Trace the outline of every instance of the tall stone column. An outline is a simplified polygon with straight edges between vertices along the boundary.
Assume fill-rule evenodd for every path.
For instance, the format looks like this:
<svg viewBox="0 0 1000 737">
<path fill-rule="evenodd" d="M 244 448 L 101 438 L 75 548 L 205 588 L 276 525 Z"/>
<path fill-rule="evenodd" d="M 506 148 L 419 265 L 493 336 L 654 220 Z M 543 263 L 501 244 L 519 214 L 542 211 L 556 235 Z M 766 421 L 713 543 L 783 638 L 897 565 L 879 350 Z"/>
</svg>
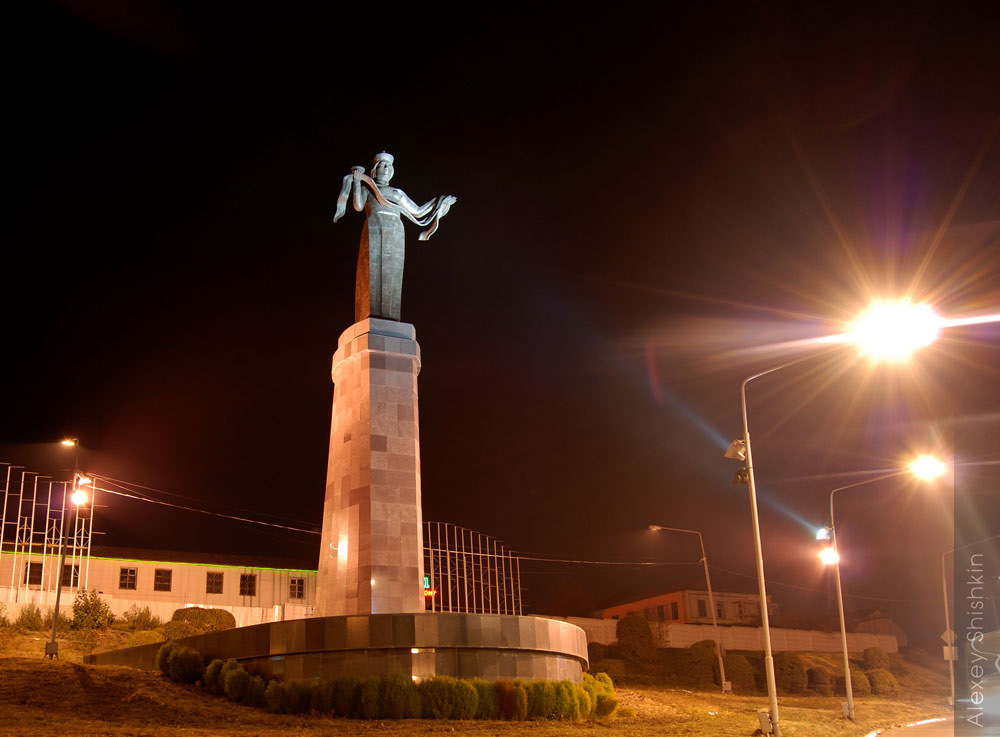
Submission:
<svg viewBox="0 0 1000 737">
<path fill-rule="evenodd" d="M 423 550 L 417 402 L 417 378 L 420 368 L 420 351 L 412 324 L 374 318 L 359 321 L 340 336 L 332 367 L 334 393 L 330 448 L 317 587 L 316 616 L 417 612 L 423 611 Z"/>
</svg>

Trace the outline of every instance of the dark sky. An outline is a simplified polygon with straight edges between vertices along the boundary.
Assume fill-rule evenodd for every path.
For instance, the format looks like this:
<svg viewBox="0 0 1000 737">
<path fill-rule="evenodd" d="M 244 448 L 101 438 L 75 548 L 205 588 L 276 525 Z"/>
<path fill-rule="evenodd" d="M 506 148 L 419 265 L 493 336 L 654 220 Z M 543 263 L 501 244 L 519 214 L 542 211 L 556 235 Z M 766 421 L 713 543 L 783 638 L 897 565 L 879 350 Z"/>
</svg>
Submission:
<svg viewBox="0 0 1000 737">
<path fill-rule="evenodd" d="M 45 471 L 62 463 L 52 442 L 67 434 L 83 439 L 82 464 L 107 475 L 184 495 L 200 507 L 283 517 L 316 526 L 321 516 L 331 400 L 330 358 L 339 334 L 351 324 L 360 214 L 330 223 L 341 177 L 383 149 L 396 155 L 396 184 L 418 201 L 453 193 L 459 201 L 426 244 L 410 228 L 402 317 L 415 324 L 423 355 L 419 402 L 424 516 L 490 533 L 517 550 L 574 559 L 697 562 L 695 540 L 643 532 L 649 523 L 703 530 L 710 560 L 750 592 L 754 586 L 749 501 L 721 452 L 738 431 L 741 378 L 799 355 L 773 344 L 834 333 L 873 298 L 910 294 L 950 317 L 1000 313 L 1000 105 L 996 25 L 973 10 L 900 2 L 853 10 L 840 3 L 711 5 L 696 11 L 584 10 L 582 5 L 372 8 L 360 11 L 195 3 L 69 3 L 20 6 L 8 20 L 2 323 L 0 458 Z M 825 523 L 829 488 L 864 477 L 838 474 L 896 467 L 909 452 L 997 431 L 1000 328 L 954 328 L 907 367 L 874 369 L 841 350 L 751 384 L 750 408 L 770 592 L 788 612 L 831 613 L 810 527 Z M 913 629 L 934 633 L 939 619 L 937 564 L 951 542 L 950 492 L 893 480 L 845 493 L 839 514 L 850 608 L 887 607 Z M 109 498 L 97 522 L 106 543 L 259 552 L 314 561 L 318 541 Z M 534 608 L 551 610 L 575 581 L 595 600 L 691 582 L 697 566 L 643 568 L 533 564 L 526 585 Z"/>
</svg>

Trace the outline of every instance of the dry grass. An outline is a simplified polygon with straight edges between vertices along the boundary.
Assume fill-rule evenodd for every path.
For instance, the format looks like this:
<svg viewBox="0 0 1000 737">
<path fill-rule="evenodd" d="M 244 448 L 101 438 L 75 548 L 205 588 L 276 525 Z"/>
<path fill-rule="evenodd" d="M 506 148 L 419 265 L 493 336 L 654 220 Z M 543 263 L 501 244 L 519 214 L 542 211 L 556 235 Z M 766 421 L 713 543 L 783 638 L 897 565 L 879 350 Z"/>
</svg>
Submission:
<svg viewBox="0 0 1000 737">
<path fill-rule="evenodd" d="M 501 722 L 442 722 L 422 720 L 371 722 L 273 715 L 259 710 L 236 706 L 221 698 L 209 696 L 198 688 L 176 685 L 156 673 L 111 666 L 82 666 L 82 650 L 70 635 L 60 646 L 64 659 L 56 663 L 43 660 L 44 633 L 16 633 L 0 628 L 0 733 L 25 737 L 166 737 L 170 736 L 213 737 L 236 734 L 252 737 L 380 735 L 425 735 L 458 732 L 474 737 L 530 735 L 536 737 L 601 734 L 611 737 L 663 737 L 679 735 L 722 737 L 750 736 L 757 726 L 756 711 L 767 706 L 766 698 L 650 687 L 618 689 L 621 703 L 634 710 L 636 716 L 605 723 Z M 781 697 L 780 706 L 785 737 L 842 737 L 867 734 L 871 729 L 948 713 L 942 687 L 905 700 L 867 698 L 857 700 L 858 723 L 852 724 L 840 718 L 840 698 Z M 918 665 L 909 665 L 919 679 L 936 682 L 935 673 Z M 120 633 L 107 633 L 98 644 L 99 649 L 116 647 Z"/>
</svg>

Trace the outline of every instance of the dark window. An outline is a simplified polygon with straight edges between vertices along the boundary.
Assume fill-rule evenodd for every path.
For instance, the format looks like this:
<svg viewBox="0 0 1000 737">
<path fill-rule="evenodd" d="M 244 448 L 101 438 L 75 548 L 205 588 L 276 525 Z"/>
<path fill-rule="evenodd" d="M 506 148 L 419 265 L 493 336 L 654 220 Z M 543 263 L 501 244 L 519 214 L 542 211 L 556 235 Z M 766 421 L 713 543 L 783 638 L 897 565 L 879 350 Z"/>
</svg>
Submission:
<svg viewBox="0 0 1000 737">
<path fill-rule="evenodd" d="M 724 610 L 724 606 L 722 602 L 716 602 L 716 614 L 718 619 L 725 618 Z"/>
<path fill-rule="evenodd" d="M 119 589 L 128 590 L 137 590 L 137 568 L 121 567 L 120 570 Z"/>
<path fill-rule="evenodd" d="M 697 607 L 698 617 L 707 617 L 707 607 L 705 599 L 697 599 Z"/>
<path fill-rule="evenodd" d="M 665 609 L 663 605 L 657 605 L 657 611 L 658 621 L 665 621 Z"/>
<path fill-rule="evenodd" d="M 167 592 L 171 591 L 172 577 L 172 570 L 168 569 L 156 569 L 154 575 L 154 591 L 158 591 Z"/>
<path fill-rule="evenodd" d="M 290 582 L 289 599 L 305 599 L 305 579 L 300 577 L 297 578 L 290 578 Z"/>
<path fill-rule="evenodd" d="M 29 562 L 25 564 L 24 573 L 24 584 L 41 586 L 43 563 L 37 563 Z"/>
<path fill-rule="evenodd" d="M 654 620 L 655 616 L 654 608 L 644 608 L 643 613 L 644 617 L 648 620 Z"/>
<path fill-rule="evenodd" d="M 79 586 L 79 565 L 64 564 L 63 568 L 61 584 L 63 588 Z"/>
<path fill-rule="evenodd" d="M 206 594 L 223 594 L 223 572 L 208 572 L 206 579 Z"/>
<path fill-rule="evenodd" d="M 256 584 L 257 576 L 254 574 L 241 574 L 240 579 L 240 587 L 239 594 L 242 596 L 256 596 Z"/>
<path fill-rule="evenodd" d="M 675 602 L 671 602 L 670 606 L 671 610 L 671 619 L 675 620 L 679 619 L 679 609 L 678 604 L 675 600 Z"/>
</svg>

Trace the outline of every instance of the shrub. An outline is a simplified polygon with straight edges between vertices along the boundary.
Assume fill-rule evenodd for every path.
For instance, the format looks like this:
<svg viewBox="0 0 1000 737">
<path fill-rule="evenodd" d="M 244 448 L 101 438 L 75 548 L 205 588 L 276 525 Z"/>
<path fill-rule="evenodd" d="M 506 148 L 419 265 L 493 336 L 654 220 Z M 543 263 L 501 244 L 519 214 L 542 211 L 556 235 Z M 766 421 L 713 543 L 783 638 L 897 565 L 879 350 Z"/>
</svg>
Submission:
<svg viewBox="0 0 1000 737">
<path fill-rule="evenodd" d="M 172 642 L 167 642 L 159 648 L 156 658 L 156 664 L 159 669 L 165 676 L 169 677 L 169 658 L 174 649 L 178 646 Z"/>
<path fill-rule="evenodd" d="M 882 668 L 878 668 L 867 672 L 867 676 L 870 683 L 871 690 L 875 695 L 884 696 L 890 696 L 898 694 L 900 690 L 899 684 L 896 678 L 888 669 Z"/>
<path fill-rule="evenodd" d="M 528 698 L 527 709 L 527 715 L 528 719 L 545 720 L 553 717 L 556 705 L 556 684 L 550 681 L 540 680 L 531 682 L 525 686 Z"/>
<path fill-rule="evenodd" d="M 43 621 L 41 611 L 34 603 L 30 603 L 22 607 L 15 622 L 15 626 L 21 630 L 36 631 L 43 629 Z"/>
<path fill-rule="evenodd" d="M 121 622 L 127 629 L 134 630 L 150 630 L 161 626 L 162 622 L 158 617 L 152 615 L 148 606 L 140 608 L 137 604 L 133 604 L 121 617 Z"/>
<path fill-rule="evenodd" d="M 8 619 L 7 614 L 6 605 L 0 601 L 0 627 L 7 627 L 10 623 Z"/>
<path fill-rule="evenodd" d="M 373 720 L 380 717 L 380 702 L 381 680 L 378 676 L 371 676 L 361 681 L 360 688 L 360 706 L 358 716 L 366 719 Z"/>
<path fill-rule="evenodd" d="M 626 667 L 624 661 L 617 659 L 606 659 L 593 664 L 590 670 L 594 673 L 604 672 L 611 675 L 616 678 L 620 678 L 626 676 Z"/>
<path fill-rule="evenodd" d="M 173 648 L 168 657 L 168 674 L 171 679 L 181 683 L 195 683 L 204 676 L 204 667 L 202 657 L 196 650 L 186 647 Z"/>
<path fill-rule="evenodd" d="M 508 721 L 522 721 L 527 717 L 528 709 L 528 694 L 523 682 L 506 679 L 497 682 L 495 686 L 498 700 L 500 717 Z"/>
<path fill-rule="evenodd" d="M 613 716 L 618 706 L 618 702 L 615 696 L 613 683 L 607 673 L 600 673 L 595 677 L 585 675 L 581 685 L 591 698 L 591 707 L 590 711 L 591 717 L 609 717 Z"/>
<path fill-rule="evenodd" d="M 871 695 L 872 691 L 870 682 L 864 671 L 853 663 L 850 666 L 850 674 L 852 685 L 852 694 L 856 696 L 864 696 Z M 835 679 L 835 692 L 838 694 L 846 694 L 844 678 L 842 674 L 838 674 Z"/>
<path fill-rule="evenodd" d="M 734 693 L 756 693 L 756 686 L 753 669 L 749 661 L 744 655 L 737 653 L 726 653 L 723 659 L 727 680 L 730 680 Z"/>
<path fill-rule="evenodd" d="M 495 720 L 499 718 L 499 705 L 497 697 L 497 693 L 495 685 L 482 679 L 476 678 L 470 682 L 476 690 L 478 695 L 478 704 L 476 713 L 474 718 L 482 720 Z"/>
<path fill-rule="evenodd" d="M 577 721 L 580 717 L 580 707 L 576 695 L 575 684 L 567 680 L 564 680 L 554 684 L 555 688 L 555 704 L 553 714 L 554 718 L 563 721 Z"/>
<path fill-rule="evenodd" d="M 102 600 L 95 589 L 88 591 L 81 589 L 77 592 L 73 605 L 72 628 L 77 629 L 104 629 L 112 623 L 114 618 L 108 604 Z"/>
<path fill-rule="evenodd" d="M 807 669 L 807 683 L 808 689 L 818 694 L 825 696 L 832 695 L 832 686 L 833 680 L 829 671 L 823 667 L 812 667 Z"/>
<path fill-rule="evenodd" d="M 453 706 L 451 718 L 461 720 L 470 720 L 475 717 L 478 706 L 478 693 L 476 689 L 468 680 L 458 679 L 451 684 L 452 688 L 452 698 Z"/>
<path fill-rule="evenodd" d="M 428 718 L 439 719 L 450 719 L 454 706 L 453 701 L 453 690 L 450 683 L 453 679 L 442 676 L 436 676 L 425 680 L 419 684 L 423 715 Z"/>
<path fill-rule="evenodd" d="M 164 634 L 166 639 L 173 640 L 203 634 L 198 628 L 188 622 L 180 621 L 169 621 L 164 627 Z"/>
<path fill-rule="evenodd" d="M 865 671 L 870 671 L 880 669 L 889 669 L 891 664 L 888 654 L 880 648 L 876 647 L 865 648 L 862 657 Z"/>
<path fill-rule="evenodd" d="M 574 684 L 575 690 L 575 697 L 577 701 L 579 718 L 585 720 L 591 717 L 593 706 L 593 702 L 589 691 L 585 688 L 583 684 Z"/>
<path fill-rule="evenodd" d="M 263 708 L 266 704 L 265 696 L 266 688 L 262 677 L 258 675 L 254 677 L 246 694 L 244 703 L 249 706 Z"/>
<path fill-rule="evenodd" d="M 390 673 L 381 680 L 380 709 L 380 717 L 391 719 L 400 719 L 411 717 L 416 713 L 417 718 L 421 715 L 420 698 L 418 689 L 412 678 L 400 673 Z"/>
<path fill-rule="evenodd" d="M 61 631 L 66 631 L 73 628 L 73 620 L 60 612 L 59 617 L 58 629 Z M 46 612 L 43 618 L 42 627 L 46 630 L 51 630 L 53 623 L 54 607 L 50 607 Z"/>
<path fill-rule="evenodd" d="M 633 613 L 618 621 L 616 628 L 618 647 L 626 659 L 641 662 L 647 661 L 655 651 L 655 643 L 647 620 L 642 616 Z"/>
<path fill-rule="evenodd" d="M 224 668 L 223 683 L 224 694 L 232 701 L 238 703 L 245 703 L 251 688 L 252 679 L 248 672 L 240 665 L 235 668 L 229 669 Z"/>
<path fill-rule="evenodd" d="M 323 680 L 318 682 L 312 692 L 311 709 L 319 714 L 328 715 L 334 712 L 335 694 L 335 681 L 331 680 Z"/>
<path fill-rule="evenodd" d="M 267 709 L 274 713 L 285 713 L 287 708 L 287 693 L 283 682 L 275 680 L 271 680 L 266 687 L 264 696 Z"/>
<path fill-rule="evenodd" d="M 616 696 L 599 692 L 594 710 L 595 717 L 602 718 L 608 718 L 613 717 L 618 707 L 618 701 Z"/>
<path fill-rule="evenodd" d="M 186 622 L 198 630 L 198 634 L 206 632 L 233 629 L 236 625 L 234 616 L 229 612 L 223 609 L 211 609 L 200 607 L 188 607 L 174 611 L 171 622 Z"/>
<path fill-rule="evenodd" d="M 801 657 L 796 652 L 779 652 L 774 655 L 775 682 L 778 689 L 786 693 L 801 693 L 805 691 L 808 683 L 805 665 Z"/>
<path fill-rule="evenodd" d="M 602 643 L 593 642 L 587 644 L 588 652 L 588 661 L 592 663 L 603 660 L 608 657 L 607 652 L 608 648 Z"/>
<path fill-rule="evenodd" d="M 125 647 L 135 647 L 163 642 L 165 638 L 161 633 L 155 630 L 141 630 L 131 633 L 126 642 Z"/>
<path fill-rule="evenodd" d="M 285 691 L 287 698 L 285 712 L 292 714 L 300 714 L 309 712 L 312 704 L 312 698 L 316 682 L 311 680 L 292 680 L 285 682 Z"/>
<path fill-rule="evenodd" d="M 679 652 L 676 657 L 676 678 L 680 684 L 695 688 L 711 688 L 716 681 L 718 667 L 714 641 L 704 640 L 695 643 Z"/>
<path fill-rule="evenodd" d="M 204 683 L 206 690 L 215 695 L 224 695 L 224 686 L 222 680 L 222 670 L 225 664 L 221 659 L 216 658 L 211 661 L 205 670 L 204 677 Z"/>
<path fill-rule="evenodd" d="M 335 679 L 334 694 L 334 713 L 339 716 L 347 718 L 354 718 L 359 715 L 360 705 L 360 679 L 354 676 L 342 676 Z"/>
</svg>

